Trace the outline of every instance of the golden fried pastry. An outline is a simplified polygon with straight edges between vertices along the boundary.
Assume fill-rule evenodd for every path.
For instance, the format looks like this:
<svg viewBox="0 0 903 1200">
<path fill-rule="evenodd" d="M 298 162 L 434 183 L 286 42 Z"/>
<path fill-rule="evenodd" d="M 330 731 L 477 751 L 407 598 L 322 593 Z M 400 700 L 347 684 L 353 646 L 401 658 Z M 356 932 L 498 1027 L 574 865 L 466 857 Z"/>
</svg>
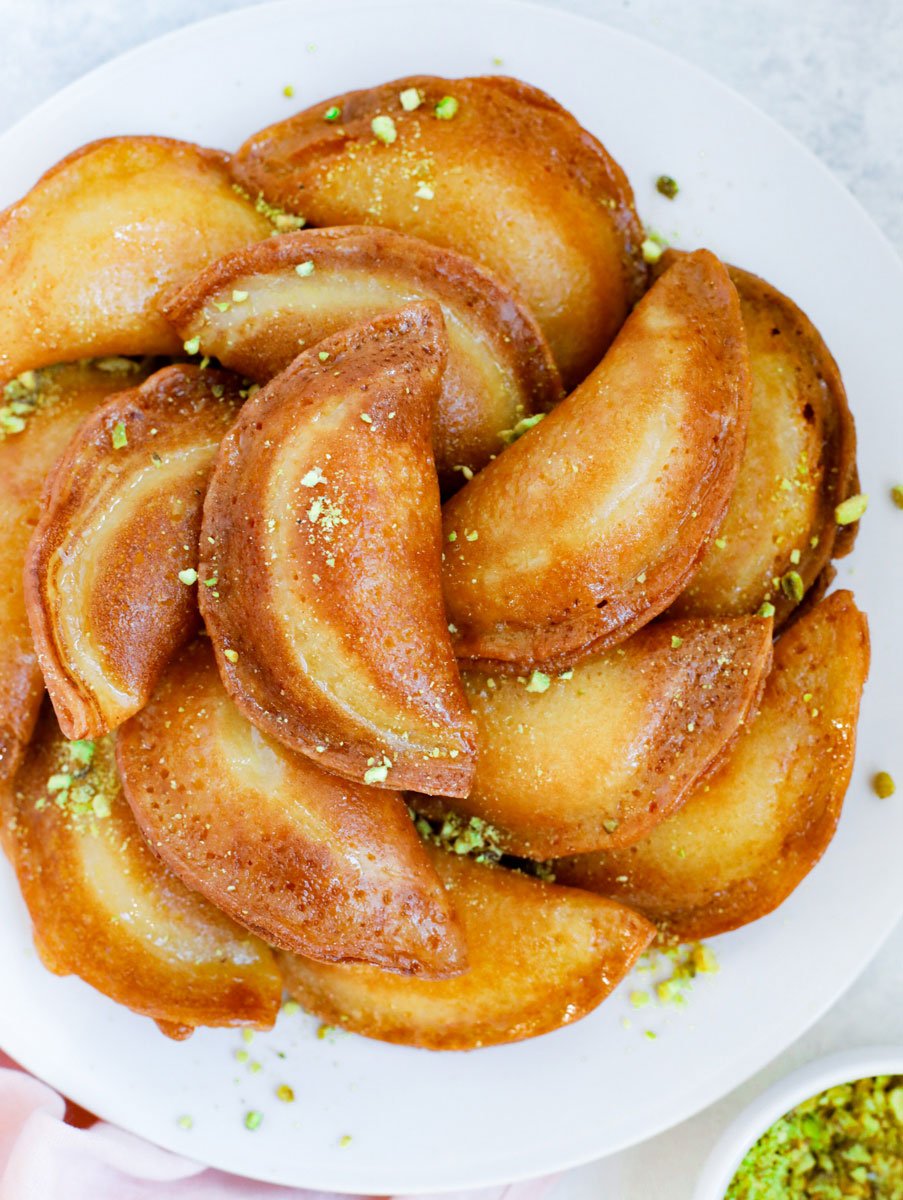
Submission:
<svg viewBox="0 0 903 1200">
<path fill-rule="evenodd" d="M 671 608 L 674 615 L 719 616 L 755 612 L 764 601 L 774 605 L 776 625 L 781 625 L 811 588 L 831 559 L 836 546 L 835 506 L 858 490 L 855 467 L 855 431 L 840 374 L 827 346 L 804 313 L 771 285 L 746 271 L 729 269 L 739 295 L 748 344 L 753 387 L 747 443 L 735 491 L 720 531 L 686 589 Z"/>
<path fill-rule="evenodd" d="M 694 791 L 679 812 L 654 829 L 646 839 L 626 849 L 562 860 L 556 865 L 557 879 L 624 901 L 682 940 L 704 938 L 734 929 L 767 914 L 783 902 L 819 860 L 834 834 L 852 769 L 860 695 L 870 666 L 867 621 L 854 605 L 850 592 L 834 592 L 791 626 L 776 644 L 773 669 L 767 681 L 759 715 L 746 727 L 719 768 Z"/>
<path fill-rule="evenodd" d="M 536 859 L 625 846 L 637 841 L 678 808 L 698 778 L 719 759 L 755 708 L 771 661 L 771 620 L 748 617 L 721 621 L 689 620 L 652 623 L 618 647 L 586 660 L 564 674 L 550 677 L 540 672 L 516 677 L 476 665 L 462 672 L 466 693 L 476 721 L 479 755 L 472 789 L 467 799 L 451 802 L 412 796 L 412 806 L 431 817 L 450 811 L 476 817 L 492 826 L 497 843 L 506 853 Z"/>
<path fill-rule="evenodd" d="M 319 342 L 249 401 L 220 449 L 204 508 L 200 577 L 217 579 L 216 587 L 200 587 L 201 606 L 226 687 L 248 719 L 275 739 L 314 758 L 320 766 L 351 779 L 392 789 L 413 788 L 457 796 L 469 791 L 475 753 L 473 727 L 455 663 L 441 598 L 439 495 L 431 448 L 432 425 L 447 347 L 440 308 L 434 304 L 414 304 Z"/>
<path fill-rule="evenodd" d="M 271 233 L 272 224 L 232 188 L 226 155 L 187 143 L 159 137 L 115 137 L 82 146 L 49 170 L 24 198 L 0 214 L 0 282 L 4 299 L 0 311 L 0 380 L 9 379 L 24 370 L 93 355 L 148 355 L 177 353 L 182 344 L 157 308 L 157 301 L 169 288 L 183 284 L 208 262 Z"/>
<path fill-rule="evenodd" d="M 369 966 L 324 964 L 286 954 L 278 957 L 288 991 L 308 1010 L 325 1022 L 380 1040 L 440 1050 L 466 1050 L 526 1039 L 573 1022 L 594 1009 L 619 983 L 654 936 L 654 927 L 631 910 L 582 891 L 558 886 L 431 847 L 432 858 L 463 922 L 469 949 L 471 969 L 451 980 L 433 981 L 404 978 Z"/>
<path fill-rule="evenodd" d="M 203 498 L 218 444 L 239 410 L 238 382 L 229 374 L 182 365 L 163 368 L 139 387 L 108 399 L 80 427 L 47 480 L 44 509 L 28 549 L 25 586 L 28 614 L 41 668 L 63 732 L 70 738 L 96 737 L 112 730 L 144 705 L 172 654 L 190 637 L 197 625 L 196 562 Z"/>
<path fill-rule="evenodd" d="M 155 1020 L 169 1036 L 184 1037 L 196 1026 L 250 1026 L 269 1029 L 275 1019 L 281 999 L 281 980 L 269 949 L 177 880 L 146 846 L 122 793 L 116 773 L 112 736 L 95 742 L 64 740 L 48 703 L 19 775 L 2 786 L 6 842 L 33 925 L 35 944 L 44 966 L 58 975 L 75 974 L 111 999 Z"/>
<path fill-rule="evenodd" d="M 645 285 L 646 272 L 640 251 L 643 236 L 627 178 L 601 144 L 548 95 L 520 81 L 495 76 L 452 80 L 419 75 L 333 98 L 261 131 L 248 140 L 232 160 L 233 173 L 247 191 L 303 215 L 313 226 L 379 224 L 466 254 L 510 284 L 534 314 L 549 343 L 567 386 L 574 387 L 598 362 Z"/>
<path fill-rule="evenodd" d="M 362 961 L 431 978 L 455 974 L 466 968 L 466 947 L 448 898 L 424 850 L 400 795 L 334 777 L 256 729 L 240 713 L 223 689 L 208 641 L 202 638 L 186 649 L 164 676 L 148 705 L 119 730 L 116 752 L 125 795 L 151 847 L 185 884 L 273 945 L 323 961 Z"/>
<path fill-rule="evenodd" d="M 524 417 L 548 410 L 563 397 L 560 378 L 542 334 L 531 315 L 506 286 L 462 256 L 423 241 L 383 229 L 348 227 L 288 233 L 235 252 L 205 269 L 167 304 L 165 312 L 183 339 L 199 339 L 200 350 L 254 380 L 265 382 L 289 365 L 299 351 L 340 330 L 416 299 L 434 300 L 442 306 L 450 347 L 437 411 L 434 442 L 437 465 L 446 486 L 465 481 L 455 470 L 477 471 L 505 446 L 507 437 Z"/>
<path fill-rule="evenodd" d="M 0 505 L 5 523 L 0 544 L 0 683 L 0 781 L 15 772 L 38 715 L 44 686 L 27 619 L 23 574 L 27 545 L 41 514 L 41 493 L 46 477 L 81 422 L 98 404 L 112 393 L 135 385 L 144 377 L 143 367 L 123 358 L 26 372 L 6 387 L 0 411 Z"/>
<path fill-rule="evenodd" d="M 749 404 L 749 370 L 737 295 L 724 267 L 706 250 L 678 260 L 650 290 L 631 315 L 605 359 L 582 385 L 536 427 L 522 436 L 444 506 L 444 591 L 458 655 L 530 665 L 571 663 L 577 655 L 620 642 L 663 610 L 685 585 L 723 519 L 733 489 L 744 444 Z"/>
</svg>

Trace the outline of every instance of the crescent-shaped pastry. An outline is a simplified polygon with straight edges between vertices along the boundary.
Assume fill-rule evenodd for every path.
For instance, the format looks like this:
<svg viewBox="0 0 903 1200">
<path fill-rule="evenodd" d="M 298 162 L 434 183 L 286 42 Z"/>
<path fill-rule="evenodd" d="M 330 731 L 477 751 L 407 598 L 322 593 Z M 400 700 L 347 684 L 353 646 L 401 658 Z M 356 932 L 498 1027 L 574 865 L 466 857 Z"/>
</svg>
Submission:
<svg viewBox="0 0 903 1200">
<path fill-rule="evenodd" d="M 776 288 L 748 272 L 730 267 L 730 275 L 738 291 L 750 356 L 752 395 L 747 442 L 736 485 L 724 522 L 689 584 L 670 609 L 674 615 L 717 616 L 756 612 L 764 601 L 774 605 L 776 627 L 783 624 L 829 564 L 836 547 L 835 507 L 857 490 L 855 429 L 840 374 L 824 341 L 804 313 Z"/>
<path fill-rule="evenodd" d="M 31 917 L 36 948 L 44 965 L 57 975 L 74 974 L 111 999 L 155 1020 L 168 1036 L 185 1037 L 197 1026 L 273 1026 L 283 989 L 270 949 L 182 884 L 148 849 L 121 792 L 113 754 L 113 739 L 67 742 L 60 732 L 49 705 L 45 706 L 34 740 L 16 779 L 0 788 L 6 846 Z"/>
<path fill-rule="evenodd" d="M 427 856 L 400 795 L 334 777 L 258 730 L 240 714 L 222 686 L 208 641 L 202 638 L 186 649 L 165 674 L 149 704 L 119 730 L 116 759 L 126 796 L 148 843 L 182 881 L 272 945 L 324 961 L 362 961 L 434 978 L 458 973 L 466 967 L 466 948 L 449 900 Z"/>
<path fill-rule="evenodd" d="M 531 674 L 517 677 L 474 664 L 463 672 L 464 687 L 475 719 L 480 750 L 472 789 L 467 799 L 448 802 L 435 798 L 411 797 L 412 806 L 427 816 L 442 817 L 449 810 L 479 819 L 493 827 L 496 842 L 506 853 L 538 860 L 599 849 L 612 849 L 636 842 L 679 808 L 699 778 L 719 760 L 755 709 L 772 658 L 771 621 L 753 616 L 720 621 L 688 620 L 651 623 L 618 647 L 589 658 L 562 675 Z"/>
<path fill-rule="evenodd" d="M 554 865 L 558 880 L 615 898 L 645 914 L 671 936 L 686 940 L 707 938 L 739 927 L 773 911 L 789 896 L 819 860 L 834 835 L 852 770 L 860 696 L 869 668 L 868 624 L 847 591 L 833 593 L 791 625 L 776 643 L 773 669 L 767 682 L 759 714 L 740 735 L 724 761 L 687 800 L 679 812 L 654 829 L 648 837 L 627 849 L 560 860 Z"/>
<path fill-rule="evenodd" d="M 325 1022 L 375 1039 L 437 1050 L 469 1050 L 537 1036 L 578 1020 L 597 1006 L 618 985 L 653 938 L 655 927 L 630 909 L 577 889 L 565 888 L 433 848 L 432 858 L 461 916 L 470 950 L 470 969 L 452 980 L 433 981 L 404 978 L 369 966 L 324 964 L 284 954 L 278 957 L 288 991 L 308 1010 Z"/>
<path fill-rule="evenodd" d="M 514 288 L 536 317 L 550 345 L 567 386 L 572 388 L 597 364 L 645 285 L 646 271 L 640 251 L 643 236 L 627 177 L 601 144 L 546 93 L 516 80 L 497 76 L 456 79 L 416 76 L 337 96 L 253 135 L 231 162 L 235 176 L 253 198 L 260 195 L 319 226 L 368 224 L 388 227 L 458 251 L 489 268 Z"/>
<path fill-rule="evenodd" d="M 560 377 L 534 318 L 501 281 L 462 256 L 418 239 L 383 229 L 348 227 L 297 232 L 259 242 L 210 265 L 167 304 L 165 310 L 183 340 L 197 339 L 202 352 L 261 384 L 288 366 L 300 351 L 327 336 L 415 299 L 436 301 L 442 308 L 450 344 L 435 424 L 434 442 L 437 465 L 446 487 L 481 469 L 504 445 L 519 422 L 534 413 L 547 411 L 562 398 Z"/>
<path fill-rule="evenodd" d="M 196 572 L 202 504 L 216 449 L 239 409 L 238 381 L 228 374 L 182 364 L 162 369 L 139 387 L 110 398 L 81 425 L 48 479 L 43 512 L 27 552 L 26 597 L 30 624 L 44 678 L 65 735 L 74 738 L 96 737 L 114 728 L 143 706 L 172 654 L 189 638 L 197 625 Z"/>
<path fill-rule="evenodd" d="M 25 599 L 24 564 L 28 543 L 41 514 L 41 496 L 45 478 L 86 416 L 112 393 L 133 386 L 143 378 L 144 368 L 124 358 L 29 371 L 5 387 L 0 412 L 0 504 L 5 525 L 0 544 L 0 677 L 0 781 L 14 774 L 38 716 L 44 685 L 28 622 Z"/>
<path fill-rule="evenodd" d="M 226 155 L 183 142 L 159 137 L 114 137 L 84 145 L 51 168 L 25 197 L 0 214 L 0 382 L 28 369 L 99 355 L 160 355 L 181 352 L 181 343 L 156 306 L 161 295 L 187 281 L 206 263 L 273 232 L 271 223 L 233 189 Z"/>
<path fill-rule="evenodd" d="M 226 687 L 248 719 L 275 739 L 314 758 L 323 767 L 351 779 L 392 789 L 415 788 L 455 796 L 467 794 L 473 770 L 473 726 L 455 663 L 441 597 L 439 496 L 431 446 L 432 426 L 446 348 L 441 312 L 436 304 L 416 304 L 332 336 L 305 353 L 246 404 L 219 452 L 204 508 L 200 576 L 217 580 L 216 588 L 200 588 L 201 607 Z"/>
<path fill-rule="evenodd" d="M 521 665 L 571 664 L 577 655 L 617 643 L 659 614 L 684 587 L 723 519 L 739 469 L 749 410 L 749 372 L 737 293 L 721 263 L 706 250 L 678 259 L 638 304 L 602 363 L 563 403 L 505 451 L 444 506 L 444 592 L 460 657 L 501 660 Z"/>
</svg>

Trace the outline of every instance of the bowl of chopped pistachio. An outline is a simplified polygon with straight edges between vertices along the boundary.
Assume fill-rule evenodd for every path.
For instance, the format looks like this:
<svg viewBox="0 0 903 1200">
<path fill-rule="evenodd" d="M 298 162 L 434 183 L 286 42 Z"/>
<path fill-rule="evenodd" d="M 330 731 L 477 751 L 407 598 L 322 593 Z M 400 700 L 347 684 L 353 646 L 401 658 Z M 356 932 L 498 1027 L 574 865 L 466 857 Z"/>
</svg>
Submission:
<svg viewBox="0 0 903 1200">
<path fill-rule="evenodd" d="M 821 1200 L 897 1198 L 903 1196 L 903 1046 L 873 1046 L 848 1050 L 812 1061 L 768 1088 L 733 1121 L 713 1148 L 696 1186 L 693 1200 L 793 1200 L 798 1197 L 817 1197 Z"/>
</svg>

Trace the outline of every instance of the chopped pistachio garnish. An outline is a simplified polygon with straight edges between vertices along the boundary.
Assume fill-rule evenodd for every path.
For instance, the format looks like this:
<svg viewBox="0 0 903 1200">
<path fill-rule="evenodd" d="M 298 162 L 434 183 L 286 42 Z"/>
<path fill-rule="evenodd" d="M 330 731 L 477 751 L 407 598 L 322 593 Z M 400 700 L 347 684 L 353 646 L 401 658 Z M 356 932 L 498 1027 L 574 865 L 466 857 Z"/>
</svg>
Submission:
<svg viewBox="0 0 903 1200">
<path fill-rule="evenodd" d="M 417 832 L 424 839 L 454 854 L 473 857 L 479 863 L 496 863 L 501 859 L 503 852 L 498 831 L 479 817 L 466 818 L 454 813 L 447 814 L 437 830 L 428 819 L 412 814 Z"/>
<path fill-rule="evenodd" d="M 111 443 L 113 448 L 117 450 L 124 448 L 128 445 L 128 439 L 125 424 L 121 421 L 117 421 L 113 427 L 111 435 Z"/>
<path fill-rule="evenodd" d="M 797 603 L 801 602 L 805 593 L 805 586 L 801 576 L 797 571 L 793 570 L 786 573 L 781 579 L 781 589 L 785 596 Z"/>
<path fill-rule="evenodd" d="M 75 762 L 85 766 L 90 765 L 94 757 L 96 747 L 94 741 L 83 739 L 78 739 L 69 742 L 68 747 L 68 751 L 70 756 Z"/>
<path fill-rule="evenodd" d="M 418 184 L 415 193 L 415 198 L 429 200 L 434 199 L 435 195 L 433 187 L 424 182 Z"/>
<path fill-rule="evenodd" d="M 281 1009 L 282 1013 L 289 1016 L 297 1014 L 301 1011 L 301 1007 L 299 1003 L 293 999 L 290 998 L 284 1002 Z"/>
<path fill-rule="evenodd" d="M 315 265 L 312 260 L 308 260 L 296 265 L 295 269 L 296 274 L 302 277 L 308 277 L 314 273 Z"/>
<path fill-rule="evenodd" d="M 501 431 L 500 436 L 502 440 L 506 445 L 510 445 L 543 420 L 546 415 L 545 413 L 539 413 L 521 419 L 512 429 Z"/>
<path fill-rule="evenodd" d="M 285 211 L 285 210 L 266 201 L 260 193 L 254 203 L 255 210 L 267 218 L 278 232 L 284 232 L 301 229 L 305 226 L 306 222 L 305 218 Z"/>
<path fill-rule="evenodd" d="M 241 1030 L 241 1035 L 242 1039 L 246 1044 L 250 1044 L 254 1038 L 254 1031 L 251 1029 L 246 1027 Z"/>
<path fill-rule="evenodd" d="M 291 98 L 295 95 L 294 86 L 288 84 L 283 87 L 282 92 L 283 96 L 287 98 Z"/>
<path fill-rule="evenodd" d="M 869 497 L 865 494 L 857 494 L 846 499 L 835 508 L 835 519 L 837 524 L 843 526 L 854 523 L 860 519 L 866 511 Z"/>
<path fill-rule="evenodd" d="M 259 1128 L 263 1120 L 263 1114 L 257 1110 L 252 1110 L 246 1113 L 244 1120 L 244 1125 L 246 1129 L 253 1131 Z"/>
<path fill-rule="evenodd" d="M 896 485 L 891 488 L 891 497 L 897 508 L 903 509 L 903 485 Z"/>
<path fill-rule="evenodd" d="M 891 775 L 885 771 L 881 771 L 874 776 L 873 783 L 873 787 L 876 794 L 879 798 L 884 799 L 888 798 L 896 792 L 895 783 Z"/>
<path fill-rule="evenodd" d="M 318 357 L 319 361 L 324 363 L 328 361 L 330 357 L 330 353 L 325 351 L 318 352 Z"/>
<path fill-rule="evenodd" d="M 226 659 L 233 664 L 237 663 L 239 657 L 238 652 L 230 648 L 226 648 L 223 652 Z"/>
<path fill-rule="evenodd" d="M 638 1009 L 649 1005 L 650 1001 L 650 996 L 648 992 L 644 990 L 637 989 L 630 993 L 630 1000 L 631 1006 Z"/>
<path fill-rule="evenodd" d="M 551 680 L 548 675 L 538 670 L 534 670 L 526 684 L 526 691 L 540 694 L 546 692 L 550 686 Z"/>
<path fill-rule="evenodd" d="M 451 543 L 455 542 L 457 538 L 457 534 L 455 531 L 451 531 L 447 536 L 447 540 Z"/>
<path fill-rule="evenodd" d="M 799 565 L 801 558 L 801 552 L 798 548 L 794 548 L 790 554 L 790 561 L 792 565 Z"/>
<path fill-rule="evenodd" d="M 180 1128 L 184 1130 L 190 1130 L 193 1128 L 194 1122 L 193 1118 L 187 1114 L 183 1114 L 177 1119 L 177 1123 Z"/>
<path fill-rule="evenodd" d="M 773 617 L 776 611 L 775 607 L 770 601 L 764 601 L 760 607 L 757 613 L 758 616 L 764 618 Z"/>
<path fill-rule="evenodd" d="M 346 1134 L 341 1137 L 339 1141 L 339 1145 L 341 1148 L 345 1148 L 351 1144 L 352 1139 L 351 1135 Z"/>
<path fill-rule="evenodd" d="M 301 486 L 311 488 L 324 481 L 324 477 L 320 468 L 318 466 L 313 468 L 304 475 L 301 480 Z"/>
<path fill-rule="evenodd" d="M 408 112 L 416 110 L 423 102 L 423 98 L 418 88 L 411 87 L 402 91 L 399 97 L 402 108 Z"/>
<path fill-rule="evenodd" d="M 473 542 L 478 540 L 479 534 L 475 529 L 470 531 L 465 531 L 465 540 L 469 542 Z"/>
<path fill-rule="evenodd" d="M 677 182 L 672 177 L 663 174 L 658 177 L 656 181 L 656 189 L 658 193 L 671 200 L 677 196 L 679 189 Z"/>
<path fill-rule="evenodd" d="M 371 119 L 371 129 L 374 136 L 382 143 L 388 145 L 392 144 L 397 138 L 397 132 L 395 123 L 392 117 L 384 114 L 380 114 Z"/>
<path fill-rule="evenodd" d="M 370 766 L 365 772 L 363 778 L 363 782 L 369 785 L 383 782 L 387 779 L 388 771 L 388 767 L 384 764 Z"/>
<path fill-rule="evenodd" d="M 60 772 L 51 775 L 47 781 L 46 787 L 49 792 L 56 792 L 68 789 L 72 786 L 73 778 L 70 773 Z"/>
<path fill-rule="evenodd" d="M 662 256 L 665 247 L 652 237 L 648 237 L 641 243 L 641 251 L 645 262 L 649 264 L 654 264 L 659 261 Z"/>
<path fill-rule="evenodd" d="M 286 1084 L 281 1084 L 276 1090 L 276 1095 L 279 1100 L 286 1103 L 292 1103 L 295 1099 L 295 1094 L 292 1088 Z"/>
<path fill-rule="evenodd" d="M 324 113 L 324 119 L 331 122 L 336 121 L 341 115 L 341 108 L 334 105 L 328 108 Z"/>
<path fill-rule="evenodd" d="M 455 117 L 458 111 L 459 105 L 457 99 L 451 96 L 443 96 L 435 106 L 435 114 L 437 118 L 444 120 L 449 120 Z"/>
<path fill-rule="evenodd" d="M 731 1182 L 724 1200 L 880 1200 L 892 1200 L 903 1195 L 903 1076 L 883 1075 L 837 1085 L 799 1104 L 774 1123 L 748 1151 Z"/>
<path fill-rule="evenodd" d="M 198 353 L 200 348 L 200 336 L 195 336 L 183 342 L 183 348 L 186 354 L 190 355 L 194 355 Z"/>
<path fill-rule="evenodd" d="M 615 833 L 619 827 L 620 821 L 614 818 L 603 820 L 602 825 L 604 830 L 611 835 Z"/>
<path fill-rule="evenodd" d="M 674 649 L 680 648 L 683 643 L 683 638 L 677 635 L 671 635 L 671 647 Z"/>
<path fill-rule="evenodd" d="M 213 306 L 221 313 L 229 312 L 231 308 L 231 303 L 228 301 L 214 301 Z"/>
<path fill-rule="evenodd" d="M 192 568 L 187 568 L 179 571 L 178 576 L 180 582 L 187 586 L 191 586 L 197 582 L 198 576 L 196 569 Z"/>
</svg>

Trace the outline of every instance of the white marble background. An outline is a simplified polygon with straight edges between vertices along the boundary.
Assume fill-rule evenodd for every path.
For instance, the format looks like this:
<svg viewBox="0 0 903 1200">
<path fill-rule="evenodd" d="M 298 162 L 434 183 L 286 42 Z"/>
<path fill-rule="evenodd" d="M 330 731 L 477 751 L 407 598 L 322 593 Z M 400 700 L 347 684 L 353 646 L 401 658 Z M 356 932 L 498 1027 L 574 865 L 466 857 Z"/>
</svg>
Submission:
<svg viewBox="0 0 903 1200">
<path fill-rule="evenodd" d="M 546 0 L 554 6 L 592 16 L 674 50 L 727 83 L 779 121 L 818 155 L 860 200 L 899 250 L 903 253 L 903 2 L 890 0 Z M 814 1029 L 752 1081 L 698 1117 L 633 1150 L 562 1176 L 552 1200 L 689 1200 L 696 1174 L 709 1146 L 734 1113 L 766 1085 L 799 1064 L 836 1049 L 881 1042 L 903 1043 L 903 930 L 901 926 L 863 977 Z M 67 83 L 118 53 L 159 34 L 205 16 L 243 6 L 243 0 L 0 0 L 0 131 Z M 617 1087 L 616 1081 L 600 1078 L 600 1087 Z"/>
</svg>

